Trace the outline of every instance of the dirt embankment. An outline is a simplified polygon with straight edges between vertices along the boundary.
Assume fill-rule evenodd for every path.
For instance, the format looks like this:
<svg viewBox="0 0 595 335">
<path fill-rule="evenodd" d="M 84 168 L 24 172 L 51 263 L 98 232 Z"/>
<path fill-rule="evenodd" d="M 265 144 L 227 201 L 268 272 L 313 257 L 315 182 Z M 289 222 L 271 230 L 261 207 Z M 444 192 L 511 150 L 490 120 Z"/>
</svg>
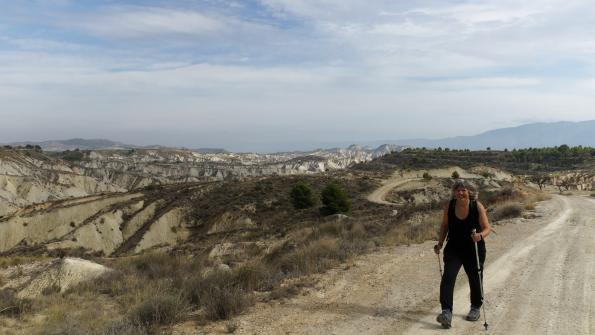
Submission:
<svg viewBox="0 0 595 335">
<path fill-rule="evenodd" d="M 556 196 L 552 199 L 537 206 L 535 220 L 515 219 L 498 226 L 498 235 L 492 234 L 488 239 L 488 254 L 485 277 L 486 307 L 490 334 L 595 334 L 595 293 L 593 288 L 595 260 L 595 200 L 576 196 L 568 197 Z M 439 280 L 438 259 L 432 251 L 432 241 L 417 245 L 383 248 L 371 254 L 360 257 L 351 264 L 332 270 L 321 276 L 316 287 L 295 298 L 271 304 L 258 304 L 247 313 L 233 320 L 237 327 L 236 334 L 441 334 L 445 332 L 434 320 L 439 311 L 438 294 Z M 475 334 L 483 332 L 483 322 L 468 322 L 463 319 L 469 307 L 468 288 L 464 274 L 459 274 L 455 295 L 455 307 L 452 334 Z M 213 324 L 204 333 L 217 333 L 221 328 L 221 324 Z"/>
</svg>

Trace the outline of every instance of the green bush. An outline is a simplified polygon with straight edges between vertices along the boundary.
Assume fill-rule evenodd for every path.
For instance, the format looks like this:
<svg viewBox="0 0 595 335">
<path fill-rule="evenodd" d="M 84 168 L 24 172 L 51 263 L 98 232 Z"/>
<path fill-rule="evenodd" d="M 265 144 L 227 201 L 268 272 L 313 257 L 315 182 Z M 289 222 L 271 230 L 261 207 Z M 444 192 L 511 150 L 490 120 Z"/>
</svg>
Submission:
<svg viewBox="0 0 595 335">
<path fill-rule="evenodd" d="M 453 179 L 457 179 L 461 177 L 460 176 L 459 174 L 456 170 L 454 171 L 453 172 L 451 176 Z"/>
<path fill-rule="evenodd" d="M 290 193 L 291 200 L 295 209 L 303 209 L 313 207 L 316 203 L 316 199 L 312 190 L 310 186 L 302 182 L 298 182 L 291 190 Z"/>
<path fill-rule="evenodd" d="M 424 172 L 422 178 L 423 176 L 423 179 L 428 181 L 432 179 L 432 177 L 428 172 Z"/>
<path fill-rule="evenodd" d="M 320 211 L 325 215 L 328 215 L 345 212 L 348 212 L 350 208 L 351 202 L 346 192 L 334 183 L 329 183 L 323 190 L 321 194 L 321 199 L 323 206 Z"/>
</svg>

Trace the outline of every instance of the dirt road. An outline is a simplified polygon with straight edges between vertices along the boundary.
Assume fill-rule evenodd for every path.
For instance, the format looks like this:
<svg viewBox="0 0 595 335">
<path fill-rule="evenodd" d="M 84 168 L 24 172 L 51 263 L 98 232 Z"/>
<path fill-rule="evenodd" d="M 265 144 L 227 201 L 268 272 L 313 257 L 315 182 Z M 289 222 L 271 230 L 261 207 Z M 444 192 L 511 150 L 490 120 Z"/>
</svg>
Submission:
<svg viewBox="0 0 595 335">
<path fill-rule="evenodd" d="M 368 195 L 367 200 L 371 202 L 387 205 L 396 205 L 396 204 L 385 200 L 388 193 L 395 188 L 410 181 L 415 180 L 420 178 L 405 177 L 396 172 L 392 177 L 384 182 L 382 186 L 378 188 Z"/>
<path fill-rule="evenodd" d="M 489 328 L 488 334 L 595 334 L 595 272 L 595 200 L 577 196 L 565 197 L 555 196 L 537 207 L 535 219 L 516 219 L 497 226 L 498 234 L 492 234 L 487 240 L 488 256 L 486 263 L 485 287 Z M 236 334 L 445 334 L 473 334 L 484 333 L 482 322 L 470 322 L 463 320 L 469 306 L 468 287 L 463 271 L 459 274 L 455 295 L 453 329 L 447 330 L 441 329 L 434 319 L 439 311 L 438 295 L 439 275 L 437 256 L 432 252 L 432 241 L 419 245 L 385 248 L 359 258 L 347 266 L 332 270 L 321 276 L 318 286 L 295 298 L 271 304 L 259 304 L 233 321 L 237 326 Z M 208 328 L 205 333 L 216 333 L 221 327 L 221 323 Z"/>
</svg>

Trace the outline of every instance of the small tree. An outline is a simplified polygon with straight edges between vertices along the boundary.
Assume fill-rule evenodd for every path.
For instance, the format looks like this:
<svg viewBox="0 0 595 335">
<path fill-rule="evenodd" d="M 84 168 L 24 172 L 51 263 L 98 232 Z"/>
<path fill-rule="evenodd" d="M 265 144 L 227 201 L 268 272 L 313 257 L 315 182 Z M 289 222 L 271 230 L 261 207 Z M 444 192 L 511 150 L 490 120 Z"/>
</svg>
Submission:
<svg viewBox="0 0 595 335">
<path fill-rule="evenodd" d="M 453 172 L 451 176 L 453 179 L 457 179 L 461 177 L 460 176 L 459 174 L 456 170 L 454 171 Z"/>
<path fill-rule="evenodd" d="M 290 195 L 292 203 L 295 209 L 303 209 L 313 207 L 316 203 L 316 199 L 312 190 L 310 186 L 302 182 L 298 182 L 290 191 Z"/>
<path fill-rule="evenodd" d="M 428 172 L 424 172 L 422 176 L 424 180 L 428 181 L 432 179 L 432 177 Z"/>
<path fill-rule="evenodd" d="M 530 181 L 533 182 L 538 185 L 539 189 L 542 190 L 545 185 L 549 182 L 551 181 L 551 177 L 549 175 L 545 174 L 535 174 L 537 175 L 533 175 L 530 177 Z"/>
<path fill-rule="evenodd" d="M 321 200 L 323 204 L 321 211 L 324 215 L 329 215 L 344 212 L 348 212 L 350 208 L 351 203 L 349 198 L 346 192 L 337 185 L 331 182 L 325 187 L 321 193 Z"/>
</svg>

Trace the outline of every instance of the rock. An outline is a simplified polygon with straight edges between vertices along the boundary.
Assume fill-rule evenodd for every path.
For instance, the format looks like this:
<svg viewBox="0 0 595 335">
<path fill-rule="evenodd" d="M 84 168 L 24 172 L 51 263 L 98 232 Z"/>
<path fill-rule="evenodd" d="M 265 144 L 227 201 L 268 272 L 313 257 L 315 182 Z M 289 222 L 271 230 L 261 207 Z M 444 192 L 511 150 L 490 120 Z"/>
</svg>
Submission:
<svg viewBox="0 0 595 335">
<path fill-rule="evenodd" d="M 15 266 L 2 270 L 0 274 L 5 280 L 5 284 L 0 288 L 16 290 L 18 298 L 33 299 L 49 292 L 63 292 L 81 283 L 95 279 L 113 270 L 102 265 L 82 259 L 76 258 L 65 258 L 46 261 L 41 261 L 28 264 Z"/>
<path fill-rule="evenodd" d="M 216 267 L 216 269 L 218 272 L 231 273 L 232 270 L 231 269 L 229 265 L 222 263 Z"/>
</svg>

